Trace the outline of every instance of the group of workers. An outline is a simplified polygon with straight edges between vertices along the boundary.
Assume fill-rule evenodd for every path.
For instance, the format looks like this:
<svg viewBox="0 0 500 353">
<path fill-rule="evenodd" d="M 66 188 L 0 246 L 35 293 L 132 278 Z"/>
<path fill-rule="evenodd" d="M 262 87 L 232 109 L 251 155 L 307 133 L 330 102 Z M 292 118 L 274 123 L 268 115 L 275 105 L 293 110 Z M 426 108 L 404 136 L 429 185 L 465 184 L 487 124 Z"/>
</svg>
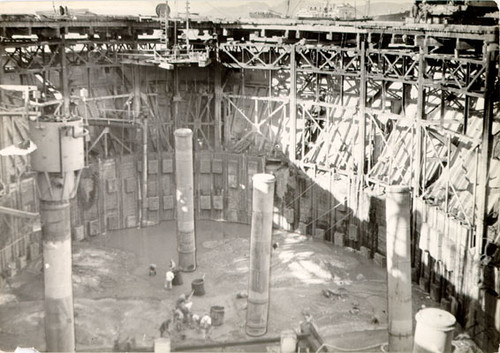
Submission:
<svg viewBox="0 0 500 353">
<path fill-rule="evenodd" d="M 212 326 L 212 320 L 209 314 L 206 313 L 202 316 L 191 313 L 192 303 L 193 290 L 189 295 L 181 294 L 176 301 L 174 310 L 173 311 L 172 319 L 168 319 L 161 324 L 160 329 L 160 333 L 161 337 L 164 337 L 170 333 L 172 323 L 172 329 L 174 329 L 178 332 L 182 331 L 186 327 L 195 329 L 203 334 L 203 338 L 206 339 L 209 337 L 210 330 Z M 172 289 L 173 281 L 177 271 L 175 262 L 171 259 L 169 270 L 166 272 L 165 277 L 164 288 L 168 290 Z M 156 265 L 150 265 L 150 276 L 156 275 Z"/>
</svg>

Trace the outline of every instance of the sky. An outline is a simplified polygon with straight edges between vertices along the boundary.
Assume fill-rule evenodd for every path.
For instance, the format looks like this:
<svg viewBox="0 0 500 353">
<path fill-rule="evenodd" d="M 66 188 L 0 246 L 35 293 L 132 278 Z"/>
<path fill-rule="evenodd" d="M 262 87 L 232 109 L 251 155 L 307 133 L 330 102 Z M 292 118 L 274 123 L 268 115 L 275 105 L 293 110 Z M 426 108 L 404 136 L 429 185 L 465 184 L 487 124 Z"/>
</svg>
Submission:
<svg viewBox="0 0 500 353">
<path fill-rule="evenodd" d="M 27 13 L 32 14 L 38 11 L 49 11 L 53 10 L 53 4 L 57 9 L 60 5 L 75 9 L 87 9 L 92 12 L 100 14 L 115 15 L 141 15 L 148 16 L 155 15 L 155 8 L 163 0 L 123 0 L 119 1 L 97 0 L 89 0 L 85 1 L 77 0 L 55 0 L 51 1 L 21 0 L 10 1 L 0 0 L 0 14 L 14 14 Z M 219 9 L 223 12 L 224 7 L 229 7 L 241 5 L 250 2 L 264 2 L 270 6 L 273 6 L 286 0 L 283 0 L 199 0 L 190 0 L 190 12 L 197 12 L 203 15 L 204 12 L 212 12 Z M 184 12 L 185 6 L 185 0 L 169 0 L 169 4 L 173 12 Z M 351 2 L 355 0 L 330 0 L 330 2 L 347 3 Z M 373 3 L 385 1 L 390 2 L 398 2 L 398 0 L 369 0 Z M 359 3 L 361 3 L 366 0 L 356 0 Z"/>
</svg>

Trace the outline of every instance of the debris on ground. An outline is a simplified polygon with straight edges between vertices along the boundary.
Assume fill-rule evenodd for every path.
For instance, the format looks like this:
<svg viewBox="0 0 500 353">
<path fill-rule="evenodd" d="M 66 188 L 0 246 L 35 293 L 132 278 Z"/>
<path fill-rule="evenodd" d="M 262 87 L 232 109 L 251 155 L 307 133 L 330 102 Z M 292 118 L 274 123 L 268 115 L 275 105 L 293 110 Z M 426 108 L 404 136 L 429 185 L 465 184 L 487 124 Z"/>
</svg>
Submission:
<svg viewBox="0 0 500 353">
<path fill-rule="evenodd" d="M 328 289 L 323 289 L 322 292 L 323 295 L 328 298 L 333 300 L 338 299 L 342 299 L 348 296 L 346 295 L 348 294 L 338 292 Z"/>
<path fill-rule="evenodd" d="M 236 294 L 236 298 L 239 299 L 243 299 L 248 298 L 248 293 L 246 292 L 240 292 Z"/>
</svg>

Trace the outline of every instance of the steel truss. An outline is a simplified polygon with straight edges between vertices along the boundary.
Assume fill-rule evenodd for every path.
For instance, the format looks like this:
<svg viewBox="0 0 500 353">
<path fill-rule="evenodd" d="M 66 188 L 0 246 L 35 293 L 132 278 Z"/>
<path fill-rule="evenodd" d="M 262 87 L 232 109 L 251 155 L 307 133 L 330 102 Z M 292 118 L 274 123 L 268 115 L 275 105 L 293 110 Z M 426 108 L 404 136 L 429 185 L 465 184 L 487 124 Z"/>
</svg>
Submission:
<svg viewBox="0 0 500 353">
<path fill-rule="evenodd" d="M 264 37 L 248 40 L 255 31 L 255 24 L 206 24 L 210 32 L 219 34 L 217 58 L 227 69 L 241 72 L 243 91 L 236 94 L 230 90 L 222 90 L 220 83 L 203 94 L 184 92 L 182 98 L 174 102 L 173 114 L 186 109 L 186 125 L 194 129 L 202 148 L 217 150 L 212 141 L 224 141 L 225 149 L 238 151 L 253 150 L 260 153 L 276 154 L 278 150 L 304 169 L 320 167 L 343 173 L 356 183 L 358 189 L 400 183 L 412 186 L 415 196 L 433 202 L 448 213 L 472 226 L 476 223 L 478 233 L 483 234 L 481 216 L 486 206 L 487 169 L 491 139 L 492 107 L 496 82 L 498 29 L 493 27 L 435 26 L 392 27 L 373 24 L 348 26 L 295 23 L 277 25 L 265 24 L 260 32 Z M 0 47 L 2 75 L 10 73 L 41 75 L 45 86 L 42 93 L 52 86 L 60 90 L 65 98 L 63 110 L 69 111 L 70 84 L 56 85 L 49 81 L 50 72 L 55 71 L 64 79 L 73 68 L 116 68 L 118 74 L 131 53 L 154 50 L 159 43 L 155 40 L 131 40 L 138 31 L 129 24 L 118 31 L 123 35 L 106 41 L 96 38 L 86 29 L 86 38 L 75 40 L 65 38 L 63 29 L 55 39 L 41 41 L 5 41 Z M 173 125 L 180 125 L 172 119 L 166 126 L 155 109 L 155 96 L 134 99 L 148 104 L 158 126 L 152 129 L 158 137 L 169 135 Z M 245 75 L 253 70 L 264 71 L 269 83 L 253 90 L 245 86 Z M 265 37 L 266 33 L 282 39 L 272 42 Z M 231 36 L 244 41 L 231 41 Z M 140 97 L 140 93 L 134 92 L 132 97 Z M 101 30 L 103 39 L 109 35 Z"/>
<path fill-rule="evenodd" d="M 491 93 L 496 89 L 492 79 L 497 68 L 492 58 L 498 58 L 498 51 L 492 40 L 495 36 L 473 34 L 468 36 L 432 33 L 396 31 L 385 33 L 376 30 L 350 36 L 352 40 L 333 44 L 315 43 L 276 44 L 274 49 L 269 43 L 262 45 L 232 42 L 219 47 L 224 66 L 246 70 L 265 70 L 279 79 L 275 82 L 291 84 L 289 90 L 278 89 L 271 84 L 267 92 L 279 96 L 290 111 L 290 130 L 278 130 L 279 125 L 268 126 L 276 131 L 282 131 L 282 151 L 288 151 L 288 157 L 304 169 L 325 168 L 348 176 L 365 188 L 397 184 L 409 185 L 415 189 L 414 197 L 425 199 L 483 235 L 484 231 L 479 224 L 486 196 L 487 179 L 479 170 L 481 163 L 489 158 L 486 143 L 491 140 L 491 131 L 485 122 L 492 107 Z M 231 110 L 239 110 L 242 116 L 246 115 L 245 106 L 231 102 Z M 242 136 L 234 134 L 240 138 L 238 146 L 244 145 L 243 139 L 250 139 L 252 132 Z M 256 119 L 272 125 L 274 121 L 264 117 Z M 330 33 L 329 38 L 335 38 L 337 33 Z M 268 103 L 277 98 L 269 96 Z M 289 82 L 295 77 L 295 86 Z"/>
</svg>

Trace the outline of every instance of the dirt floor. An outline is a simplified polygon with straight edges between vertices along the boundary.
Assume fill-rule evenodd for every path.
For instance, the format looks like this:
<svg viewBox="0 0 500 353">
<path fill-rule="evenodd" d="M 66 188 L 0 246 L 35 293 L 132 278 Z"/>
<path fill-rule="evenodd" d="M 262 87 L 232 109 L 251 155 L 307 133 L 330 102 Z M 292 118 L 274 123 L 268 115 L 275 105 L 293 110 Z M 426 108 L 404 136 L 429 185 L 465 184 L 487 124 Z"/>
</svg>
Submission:
<svg viewBox="0 0 500 353">
<path fill-rule="evenodd" d="M 205 276 L 205 296 L 193 296 L 193 313 L 200 315 L 210 312 L 210 308 L 215 305 L 224 307 L 224 321 L 222 326 L 214 327 L 209 338 L 204 340 L 201 332 L 188 328 L 178 332 L 172 331 L 172 347 L 227 341 L 252 339 L 245 332 L 246 299 L 238 298 L 238 294 L 247 293 L 248 277 L 250 226 L 211 221 L 197 221 L 197 271 L 190 273 L 182 273 L 183 284 L 168 290 L 164 290 L 164 278 L 170 259 L 177 259 L 176 250 L 175 222 L 166 222 L 156 227 L 118 231 L 73 244 L 73 280 L 77 351 L 137 351 L 152 350 L 154 339 L 160 336 L 159 326 L 171 316 L 175 301 L 182 293 L 189 294 L 192 280 Z M 272 240 L 280 245 L 272 252 L 271 295 L 267 337 L 279 336 L 283 329 L 297 329 L 305 314 L 311 315 L 322 337 L 330 345 L 355 351 L 387 341 L 387 330 L 385 269 L 364 258 L 356 251 L 338 247 L 297 234 L 275 230 Z M 18 346 L 35 348 L 44 352 L 43 278 L 41 259 L 7 281 L 9 285 L 0 296 L 0 350 L 13 350 Z M 414 286 L 413 298 L 415 313 L 421 305 L 436 306 L 427 295 Z M 153 263 L 157 265 L 157 276 L 148 277 L 148 266 Z M 225 351 L 262 350 L 254 347 L 247 348 L 230 348 Z M 324 290 L 330 290 L 330 297 L 324 296 Z"/>
</svg>

